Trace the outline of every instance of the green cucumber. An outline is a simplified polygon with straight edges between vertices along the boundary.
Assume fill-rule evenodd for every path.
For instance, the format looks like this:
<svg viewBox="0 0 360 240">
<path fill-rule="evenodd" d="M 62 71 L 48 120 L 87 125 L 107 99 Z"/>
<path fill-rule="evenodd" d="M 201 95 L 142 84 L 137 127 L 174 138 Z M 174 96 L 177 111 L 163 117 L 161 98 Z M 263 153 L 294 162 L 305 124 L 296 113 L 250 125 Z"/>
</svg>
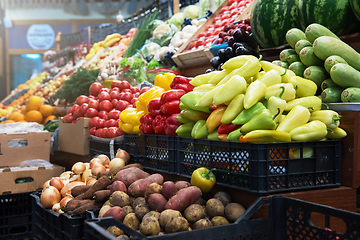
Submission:
<svg viewBox="0 0 360 240">
<path fill-rule="evenodd" d="M 292 55 L 291 55 L 287 57 L 287 61 L 289 64 L 293 64 L 292 63 L 300 61 L 300 59 L 298 55 L 296 54 Z"/>
<path fill-rule="evenodd" d="M 281 51 L 279 55 L 280 60 L 284 62 L 287 62 L 287 58 L 288 56 L 296 54 L 295 50 L 293 49 L 285 49 Z"/>
<path fill-rule="evenodd" d="M 360 72 L 354 68 L 347 64 L 341 63 L 337 63 L 331 68 L 330 73 L 331 79 L 337 84 L 342 87 L 360 87 Z"/>
<path fill-rule="evenodd" d="M 289 63 L 287 62 L 282 61 L 278 60 L 276 60 L 272 62 L 273 64 L 277 65 L 286 69 L 288 69 L 289 65 Z"/>
<path fill-rule="evenodd" d="M 327 103 L 332 103 L 341 102 L 341 97 L 343 89 L 343 88 L 334 87 L 330 87 L 323 90 L 321 94 L 322 102 Z"/>
<path fill-rule="evenodd" d="M 347 64 L 347 63 L 343 58 L 339 56 L 333 55 L 334 56 L 329 56 L 325 61 L 324 66 L 327 72 L 330 73 L 331 68 L 336 64 L 338 63 L 342 63 Z"/>
<path fill-rule="evenodd" d="M 306 68 L 306 66 L 300 61 L 295 61 L 297 62 L 293 62 L 289 67 L 289 70 L 293 71 L 297 76 L 299 76 L 303 77 L 303 74 Z"/>
<path fill-rule="evenodd" d="M 295 50 L 297 54 L 300 54 L 300 51 L 305 47 L 312 47 L 312 43 L 307 40 L 299 40 L 295 45 Z"/>
<path fill-rule="evenodd" d="M 360 102 L 360 88 L 354 87 L 350 87 L 345 89 L 344 89 L 342 93 L 341 94 L 341 101 L 344 102 Z"/>
<path fill-rule="evenodd" d="M 321 84 L 325 79 L 329 78 L 329 75 L 323 67 L 317 66 L 311 66 L 307 68 L 306 68 L 304 72 L 304 78 L 311 80 L 316 83 L 319 89 L 320 89 Z"/>
<path fill-rule="evenodd" d="M 316 56 L 322 60 L 326 60 L 329 56 L 336 55 L 341 57 L 351 66 L 356 69 L 360 71 L 360 53 L 359 53 L 350 46 L 344 42 L 338 39 L 331 37 L 327 36 L 323 36 L 316 39 L 313 44 L 313 50 Z"/>
<path fill-rule="evenodd" d="M 332 88 L 336 87 L 337 88 L 341 88 L 340 86 L 333 82 L 334 81 L 330 78 L 326 79 L 321 83 L 321 90 L 325 90 L 327 88 Z"/>
<path fill-rule="evenodd" d="M 306 40 L 306 36 L 304 32 L 301 30 L 297 28 L 292 28 L 287 32 L 285 36 L 288 44 L 293 48 L 294 48 L 296 43 L 300 40 Z"/>
<path fill-rule="evenodd" d="M 310 47 L 305 47 L 301 50 L 299 55 L 301 62 L 305 65 L 309 67 L 310 66 L 323 66 L 323 61 L 320 59 L 314 54 L 313 47 L 312 47 L 308 46 Z"/>
<path fill-rule="evenodd" d="M 316 23 L 313 23 L 308 26 L 305 31 L 306 38 L 312 43 L 319 37 L 324 36 L 328 36 L 336 38 L 338 38 L 336 34 L 335 34 L 330 30 L 324 26 L 320 24 Z"/>
</svg>

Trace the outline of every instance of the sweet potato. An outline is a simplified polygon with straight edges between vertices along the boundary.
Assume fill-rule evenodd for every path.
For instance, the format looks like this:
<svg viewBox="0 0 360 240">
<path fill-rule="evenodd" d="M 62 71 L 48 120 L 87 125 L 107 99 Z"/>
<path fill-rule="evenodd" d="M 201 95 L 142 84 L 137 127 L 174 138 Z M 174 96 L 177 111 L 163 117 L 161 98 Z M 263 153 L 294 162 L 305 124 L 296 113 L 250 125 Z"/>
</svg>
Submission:
<svg viewBox="0 0 360 240">
<path fill-rule="evenodd" d="M 76 208 L 72 213 L 73 215 L 77 215 L 84 216 L 87 209 L 88 210 L 99 209 L 101 208 L 103 203 L 101 202 L 95 202 L 95 200 L 90 200 L 92 201 L 88 203 Z"/>
<path fill-rule="evenodd" d="M 71 190 L 71 194 L 74 198 L 75 197 L 87 191 L 91 186 L 92 185 L 78 185 L 74 187 Z"/>
<path fill-rule="evenodd" d="M 171 209 L 175 210 L 182 211 L 187 207 L 193 203 L 194 203 L 201 197 L 202 193 L 200 189 L 198 187 L 194 186 L 190 186 L 190 187 L 185 188 L 178 191 L 176 195 L 169 199 L 169 200 L 165 206 L 165 209 Z"/>
<path fill-rule="evenodd" d="M 97 202 L 102 202 L 106 201 L 109 197 L 111 193 L 111 191 L 109 190 L 101 190 L 94 193 L 94 200 Z"/>
<path fill-rule="evenodd" d="M 151 183 L 151 184 L 147 186 L 145 191 L 144 196 L 145 200 L 147 201 L 150 195 L 154 193 L 161 193 L 162 189 L 162 186 L 157 183 Z"/>
<path fill-rule="evenodd" d="M 115 176 L 119 171 L 130 168 L 135 167 L 140 169 L 143 170 L 143 166 L 141 164 L 135 163 L 133 164 L 129 164 L 121 168 L 113 169 L 115 170 L 106 171 L 102 171 L 97 174 L 97 178 L 99 178 L 105 175 L 108 176 Z"/>
<path fill-rule="evenodd" d="M 160 174 L 153 174 L 144 179 L 140 179 L 132 183 L 128 188 L 128 193 L 133 196 L 136 197 L 144 196 L 147 186 L 151 184 L 152 183 L 158 183 L 160 186 L 163 182 L 163 176 Z"/>
<path fill-rule="evenodd" d="M 130 168 L 124 169 L 119 171 L 116 175 L 115 180 L 121 181 L 128 187 L 134 182 L 140 179 L 142 179 L 147 177 L 151 174 L 145 172 L 140 169 L 136 167 L 132 167 Z"/>
<path fill-rule="evenodd" d="M 106 189 L 108 185 L 109 185 L 113 182 L 112 181 L 108 176 L 103 176 L 97 180 L 85 193 L 79 195 L 74 199 L 92 199 L 95 192 L 97 191 Z"/>
<path fill-rule="evenodd" d="M 167 182 L 164 182 L 162 186 L 162 190 L 161 192 L 164 197 L 168 200 L 169 199 L 176 194 L 178 190 L 177 189 L 174 182 L 170 181 L 165 181 Z"/>
<path fill-rule="evenodd" d="M 185 181 L 177 181 L 175 184 L 175 186 L 179 192 L 180 189 L 186 188 L 191 186 L 191 184 L 189 182 Z"/>
<path fill-rule="evenodd" d="M 117 206 L 113 206 L 115 207 L 111 207 L 108 211 L 105 212 L 103 216 L 104 218 L 107 217 L 112 217 L 119 221 L 123 221 L 123 220 L 125 216 L 125 215 L 121 207 Z"/>
<path fill-rule="evenodd" d="M 164 196 L 158 193 L 154 193 L 150 195 L 147 202 L 150 208 L 159 212 L 162 212 L 165 208 L 165 206 L 167 202 Z"/>
<path fill-rule="evenodd" d="M 126 185 L 121 181 L 117 181 L 117 180 L 113 182 L 110 186 L 111 193 L 115 192 L 116 191 L 121 191 L 126 193 L 127 191 Z"/>
<path fill-rule="evenodd" d="M 94 200 L 87 199 L 83 200 L 75 199 L 73 199 L 68 202 L 67 203 L 65 206 L 65 212 L 73 211 L 75 209 L 79 207 L 88 203 L 90 203 Z"/>
</svg>

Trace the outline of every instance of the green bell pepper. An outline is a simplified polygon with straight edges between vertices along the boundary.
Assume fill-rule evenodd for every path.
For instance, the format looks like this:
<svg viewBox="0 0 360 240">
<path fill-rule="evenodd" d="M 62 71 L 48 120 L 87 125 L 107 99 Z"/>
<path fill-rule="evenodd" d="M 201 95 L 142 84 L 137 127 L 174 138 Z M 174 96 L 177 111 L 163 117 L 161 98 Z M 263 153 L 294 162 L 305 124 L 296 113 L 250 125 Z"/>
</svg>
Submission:
<svg viewBox="0 0 360 240">
<path fill-rule="evenodd" d="M 194 125 L 191 132 L 191 136 L 196 139 L 205 138 L 207 138 L 208 134 L 208 131 L 205 125 L 206 121 L 204 120 L 198 120 Z"/>
<path fill-rule="evenodd" d="M 248 122 L 255 116 L 263 110 L 266 109 L 266 108 L 263 103 L 259 102 L 258 102 L 250 108 L 249 109 L 245 109 L 242 111 L 240 113 L 232 122 L 234 124 L 244 124 Z"/>
</svg>

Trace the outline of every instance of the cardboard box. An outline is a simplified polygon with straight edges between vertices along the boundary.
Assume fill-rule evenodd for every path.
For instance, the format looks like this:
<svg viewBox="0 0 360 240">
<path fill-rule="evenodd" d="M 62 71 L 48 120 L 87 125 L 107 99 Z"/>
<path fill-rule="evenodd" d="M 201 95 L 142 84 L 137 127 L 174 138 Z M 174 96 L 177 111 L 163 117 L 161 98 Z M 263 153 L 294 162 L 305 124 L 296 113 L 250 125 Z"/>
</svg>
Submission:
<svg viewBox="0 0 360 240">
<path fill-rule="evenodd" d="M 10 134 L 4 133 L 0 133 L 0 166 L 19 166 L 22 161 L 29 160 L 40 159 L 48 161 L 50 160 L 50 148 L 51 132 L 28 132 L 26 133 L 14 133 Z M 27 146 L 11 147 L 19 141 Z"/>
<path fill-rule="evenodd" d="M 76 123 L 64 123 L 59 119 L 59 150 L 65 152 L 71 153 L 79 155 L 89 155 L 89 137 L 90 139 L 89 126 L 90 118 L 79 118 Z"/>
<path fill-rule="evenodd" d="M 38 167 L 37 169 L 30 169 L 11 171 L 11 168 L 5 168 L 0 174 L 0 195 L 5 194 L 14 194 L 19 193 L 32 192 L 42 188 L 44 183 L 49 180 L 53 177 L 58 176 L 65 171 L 65 168 L 54 164 L 53 168 Z M 31 177 L 33 181 L 29 182 L 25 182 L 21 183 L 23 179 L 30 179 Z"/>
</svg>

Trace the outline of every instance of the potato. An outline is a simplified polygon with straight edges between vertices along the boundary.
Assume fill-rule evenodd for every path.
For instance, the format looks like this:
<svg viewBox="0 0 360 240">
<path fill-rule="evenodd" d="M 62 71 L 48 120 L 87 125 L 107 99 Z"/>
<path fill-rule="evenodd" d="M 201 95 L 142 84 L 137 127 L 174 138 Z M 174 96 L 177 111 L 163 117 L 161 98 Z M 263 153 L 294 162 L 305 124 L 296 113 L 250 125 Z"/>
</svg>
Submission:
<svg viewBox="0 0 360 240">
<path fill-rule="evenodd" d="M 176 217 L 167 222 L 167 223 L 165 227 L 165 232 L 168 233 L 172 233 L 184 231 L 188 230 L 189 224 L 187 220 L 185 218 L 181 217 Z"/>
<path fill-rule="evenodd" d="M 133 204 L 134 202 L 136 198 L 135 198 L 131 196 L 130 197 L 130 207 L 131 205 L 134 209 Z"/>
<path fill-rule="evenodd" d="M 213 198 L 220 200 L 224 206 L 225 206 L 230 203 L 232 202 L 230 194 L 227 193 L 227 192 L 219 191 L 221 192 L 217 192 L 214 196 Z"/>
<path fill-rule="evenodd" d="M 113 206 L 107 205 L 103 205 L 99 211 L 98 217 L 100 218 L 104 217 L 102 216 Z"/>
<path fill-rule="evenodd" d="M 160 217 L 160 226 L 163 228 L 165 228 L 166 224 L 172 219 L 176 217 L 180 217 L 182 216 L 181 212 L 176 210 L 169 209 L 161 212 Z"/>
<path fill-rule="evenodd" d="M 124 224 L 131 228 L 135 230 L 138 230 L 139 228 L 140 222 L 138 218 L 137 218 L 135 213 L 130 213 L 126 215 L 123 221 Z"/>
<path fill-rule="evenodd" d="M 204 219 L 201 219 L 197 221 L 193 224 L 192 229 L 203 229 L 208 228 L 213 226 L 211 222 L 208 218 Z"/>
<path fill-rule="evenodd" d="M 245 209 L 241 204 L 237 203 L 230 203 L 226 205 L 225 210 L 225 215 L 227 219 L 231 222 L 234 222 L 240 217 L 244 214 L 245 210 Z"/>
<path fill-rule="evenodd" d="M 201 197 L 193 204 L 198 204 L 202 206 L 205 206 L 206 205 L 206 201 Z"/>
<path fill-rule="evenodd" d="M 124 213 L 121 207 L 117 206 L 113 206 L 115 207 L 112 207 L 107 211 L 104 213 L 103 217 L 112 217 L 118 220 L 119 221 L 123 221 L 124 217 Z"/>
<path fill-rule="evenodd" d="M 157 183 L 150 183 L 152 184 L 148 185 L 145 191 L 144 196 L 145 200 L 147 201 L 150 195 L 154 193 L 161 193 L 162 187 L 162 186 Z"/>
<path fill-rule="evenodd" d="M 127 191 L 126 185 L 121 181 L 117 181 L 117 180 L 113 182 L 110 186 L 111 193 L 115 192 L 116 191 L 121 191 L 126 193 Z"/>
<path fill-rule="evenodd" d="M 176 187 L 174 182 L 171 181 L 167 181 L 163 183 L 162 188 L 161 194 L 168 200 L 169 199 L 173 196 L 176 195 L 177 191 L 178 191 Z"/>
<path fill-rule="evenodd" d="M 134 209 L 130 206 L 126 206 L 122 207 L 122 208 L 124 212 L 125 216 L 129 214 L 130 213 L 134 213 Z"/>
<path fill-rule="evenodd" d="M 120 235 L 116 238 L 118 239 L 123 240 L 129 240 L 129 237 L 126 235 Z"/>
<path fill-rule="evenodd" d="M 144 179 L 140 179 L 132 183 L 128 188 L 128 193 L 133 196 L 136 197 L 144 197 L 145 191 L 148 185 L 149 185 L 152 183 L 157 183 L 160 185 L 162 184 L 164 179 L 162 175 L 160 174 L 153 174 Z"/>
<path fill-rule="evenodd" d="M 141 222 L 140 227 L 140 232 L 143 234 L 147 236 L 151 236 L 158 235 L 160 231 L 160 226 L 158 220 L 154 217 L 147 217 Z"/>
<path fill-rule="evenodd" d="M 122 207 L 126 206 L 130 204 L 130 199 L 129 195 L 124 192 L 120 191 L 115 191 L 110 195 L 109 200 L 112 205 Z"/>
<path fill-rule="evenodd" d="M 107 231 L 111 234 L 117 237 L 118 236 L 124 234 L 124 233 L 121 229 L 114 225 L 115 226 L 111 226 L 106 229 L 106 231 Z"/>
<path fill-rule="evenodd" d="M 184 217 L 190 222 L 195 222 L 204 217 L 205 216 L 205 212 L 202 206 L 198 204 L 193 204 L 191 205 L 185 209 L 184 213 Z"/>
<path fill-rule="evenodd" d="M 198 187 L 194 186 L 190 186 L 190 187 L 185 188 L 178 191 L 176 195 L 169 199 L 169 200 L 165 206 L 166 209 L 171 209 L 175 210 L 182 211 L 187 207 L 195 202 L 201 197 L 202 193 L 200 189 Z"/>
<path fill-rule="evenodd" d="M 153 193 L 155 194 L 151 194 L 147 202 L 150 208 L 159 212 L 162 212 L 165 208 L 166 203 L 167 205 L 167 201 L 164 196 L 158 193 Z"/>
<path fill-rule="evenodd" d="M 107 200 L 103 205 L 103 206 L 106 205 L 110 205 L 111 207 L 111 204 L 109 200 Z"/>
<path fill-rule="evenodd" d="M 180 189 L 186 188 L 191 186 L 191 184 L 189 182 L 185 181 L 177 181 L 175 184 L 175 186 L 179 192 Z"/>
<path fill-rule="evenodd" d="M 160 213 L 155 211 L 151 211 L 149 212 L 146 214 L 145 214 L 143 218 L 149 217 L 152 216 L 150 217 L 155 217 L 159 222 L 160 218 Z"/>
<path fill-rule="evenodd" d="M 209 199 L 206 204 L 206 212 L 211 218 L 215 216 L 224 216 L 224 206 L 221 202 L 220 200 L 213 198 L 211 199 Z"/>
<path fill-rule="evenodd" d="M 144 215 L 149 212 L 150 212 L 150 208 L 149 208 L 148 204 L 144 203 L 140 203 L 142 204 L 137 205 L 135 209 L 135 213 L 139 220 L 142 220 Z"/>
<path fill-rule="evenodd" d="M 140 169 L 136 167 L 132 167 L 125 169 L 121 170 L 116 174 L 115 179 L 116 180 L 122 181 L 127 187 L 131 185 L 134 182 L 140 179 L 142 179 L 147 177 L 151 174 L 145 172 Z"/>
<path fill-rule="evenodd" d="M 142 203 L 146 203 L 145 198 L 143 197 L 137 197 L 139 198 L 135 198 L 131 205 L 133 209 L 135 209 L 137 205 L 141 204 Z"/>
<path fill-rule="evenodd" d="M 214 226 L 218 226 L 225 225 L 229 224 L 228 220 L 225 218 L 221 216 L 216 216 L 212 218 L 211 221 L 212 225 Z"/>
</svg>

